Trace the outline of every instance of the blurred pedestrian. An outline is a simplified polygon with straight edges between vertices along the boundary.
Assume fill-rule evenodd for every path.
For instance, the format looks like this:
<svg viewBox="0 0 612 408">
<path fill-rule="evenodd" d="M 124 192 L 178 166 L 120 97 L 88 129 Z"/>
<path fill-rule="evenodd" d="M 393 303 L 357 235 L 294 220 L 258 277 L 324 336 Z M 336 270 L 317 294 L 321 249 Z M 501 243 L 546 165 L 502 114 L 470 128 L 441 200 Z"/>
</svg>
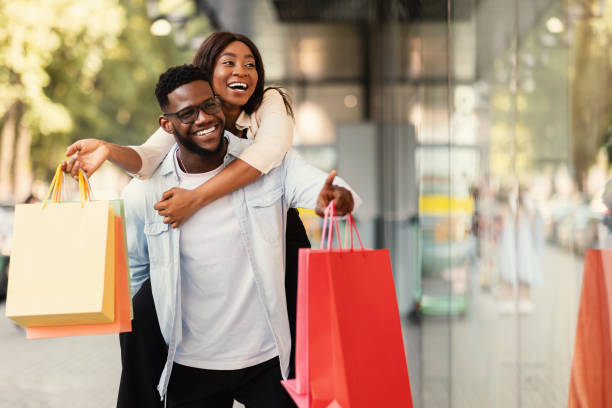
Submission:
<svg viewBox="0 0 612 408">
<path fill-rule="evenodd" d="M 33 194 L 31 194 L 25 199 L 24 203 L 28 204 L 40 202 L 40 199 Z"/>
<path fill-rule="evenodd" d="M 541 256 L 544 245 L 543 220 L 537 208 L 528 191 L 523 188 L 519 188 L 517 223 L 517 266 L 519 290 L 519 310 L 523 312 L 528 312 L 532 310 L 532 296 L 531 289 L 542 284 Z"/>
<path fill-rule="evenodd" d="M 532 310 L 531 288 L 542 284 L 542 275 L 540 259 L 544 244 L 543 220 L 534 202 L 525 188 L 519 187 L 507 191 L 500 196 L 500 207 L 502 226 L 498 249 L 498 261 L 502 290 L 502 296 L 500 307 L 504 312 L 514 311 L 516 305 L 519 311 L 527 313 Z M 518 291 L 518 304 L 515 305 L 515 295 Z"/>
</svg>

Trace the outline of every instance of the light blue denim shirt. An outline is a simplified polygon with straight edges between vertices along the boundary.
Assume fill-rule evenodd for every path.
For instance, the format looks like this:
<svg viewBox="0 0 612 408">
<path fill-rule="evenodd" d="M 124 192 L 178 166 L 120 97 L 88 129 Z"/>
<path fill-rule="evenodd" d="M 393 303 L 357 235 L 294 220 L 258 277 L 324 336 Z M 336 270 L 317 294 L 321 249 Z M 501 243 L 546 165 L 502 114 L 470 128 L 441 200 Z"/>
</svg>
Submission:
<svg viewBox="0 0 612 408">
<path fill-rule="evenodd" d="M 283 379 L 287 377 L 291 342 L 284 287 L 285 273 L 285 233 L 287 210 L 292 207 L 315 208 L 317 198 L 327 176 L 324 172 L 306 163 L 297 152 L 290 150 L 280 165 L 248 186 L 231 193 L 231 200 L 239 224 L 241 237 L 251 264 L 258 293 L 265 308 L 266 317 L 272 330 L 279 355 Z M 169 349 L 166 363 L 158 385 L 158 390 L 163 400 L 165 395 L 177 346 L 182 339 L 180 264 L 179 242 L 180 228 L 174 229 L 163 223 L 163 218 L 153 208 L 166 190 L 178 186 L 179 181 L 175 170 L 174 159 L 175 145 L 149 180 L 133 179 L 124 190 L 122 195 L 125 203 L 126 231 L 131 278 L 131 292 L 133 297 L 146 279 L 150 278 L 153 296 L 161 331 Z M 224 160 L 225 166 L 239 156 L 254 141 L 235 137 L 226 131 L 225 136 L 229 142 Z M 336 178 L 334 184 L 350 188 L 341 178 Z M 353 192 L 356 207 L 361 203 L 360 198 Z"/>
</svg>

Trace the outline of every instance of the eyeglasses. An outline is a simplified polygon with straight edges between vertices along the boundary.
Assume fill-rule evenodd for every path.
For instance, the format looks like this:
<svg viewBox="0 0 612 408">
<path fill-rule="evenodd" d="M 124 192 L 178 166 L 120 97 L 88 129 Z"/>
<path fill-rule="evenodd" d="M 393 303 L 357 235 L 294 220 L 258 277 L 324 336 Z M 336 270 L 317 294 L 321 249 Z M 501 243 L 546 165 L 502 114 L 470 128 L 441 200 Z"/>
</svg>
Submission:
<svg viewBox="0 0 612 408">
<path fill-rule="evenodd" d="M 190 106 L 173 113 L 163 113 L 163 116 L 175 116 L 184 124 L 190 124 L 195 122 L 199 114 L 200 110 L 202 110 L 207 114 L 212 115 L 218 113 L 221 109 L 221 101 L 218 96 L 214 96 L 204 101 L 198 105 L 194 106 Z"/>
</svg>

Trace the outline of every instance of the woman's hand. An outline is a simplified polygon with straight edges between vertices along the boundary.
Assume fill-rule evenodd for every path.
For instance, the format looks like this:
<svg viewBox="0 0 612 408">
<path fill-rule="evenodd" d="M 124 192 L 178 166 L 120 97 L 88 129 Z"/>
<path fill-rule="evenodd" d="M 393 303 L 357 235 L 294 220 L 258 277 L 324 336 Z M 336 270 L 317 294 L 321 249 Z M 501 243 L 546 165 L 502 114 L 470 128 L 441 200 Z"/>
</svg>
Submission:
<svg viewBox="0 0 612 408">
<path fill-rule="evenodd" d="M 159 215 L 164 217 L 163 222 L 171 225 L 172 228 L 176 228 L 189 218 L 201 207 L 198 203 L 198 194 L 192 190 L 187 190 L 175 187 L 165 192 L 159 202 L 155 204 L 154 209 L 158 211 Z"/>
<path fill-rule="evenodd" d="M 89 177 L 96 171 L 105 160 L 109 158 L 110 150 L 106 142 L 96 139 L 82 139 L 69 146 L 66 151 L 66 156 L 73 156 L 70 160 L 62 162 L 62 168 L 66 173 L 70 173 L 76 180 L 79 168 Z"/>
<path fill-rule="evenodd" d="M 343 187 L 332 185 L 333 181 L 337 174 L 336 170 L 332 170 L 329 174 L 321 191 L 317 199 L 317 203 L 315 211 L 320 217 L 324 217 L 324 211 L 331 201 L 333 201 L 335 209 L 337 215 L 344 215 L 351 212 L 354 206 L 354 200 L 351 192 L 347 189 Z"/>
</svg>

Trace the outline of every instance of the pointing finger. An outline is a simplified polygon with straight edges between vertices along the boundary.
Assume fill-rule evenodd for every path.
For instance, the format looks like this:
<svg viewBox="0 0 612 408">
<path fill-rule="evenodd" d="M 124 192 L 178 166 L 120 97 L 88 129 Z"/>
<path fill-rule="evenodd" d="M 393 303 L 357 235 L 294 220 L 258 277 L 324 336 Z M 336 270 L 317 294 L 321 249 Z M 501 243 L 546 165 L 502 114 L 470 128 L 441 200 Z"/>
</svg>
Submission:
<svg viewBox="0 0 612 408">
<path fill-rule="evenodd" d="M 336 170 L 332 170 L 328 175 L 325 182 L 325 186 L 332 186 L 333 181 L 337 174 L 337 172 Z"/>
</svg>

